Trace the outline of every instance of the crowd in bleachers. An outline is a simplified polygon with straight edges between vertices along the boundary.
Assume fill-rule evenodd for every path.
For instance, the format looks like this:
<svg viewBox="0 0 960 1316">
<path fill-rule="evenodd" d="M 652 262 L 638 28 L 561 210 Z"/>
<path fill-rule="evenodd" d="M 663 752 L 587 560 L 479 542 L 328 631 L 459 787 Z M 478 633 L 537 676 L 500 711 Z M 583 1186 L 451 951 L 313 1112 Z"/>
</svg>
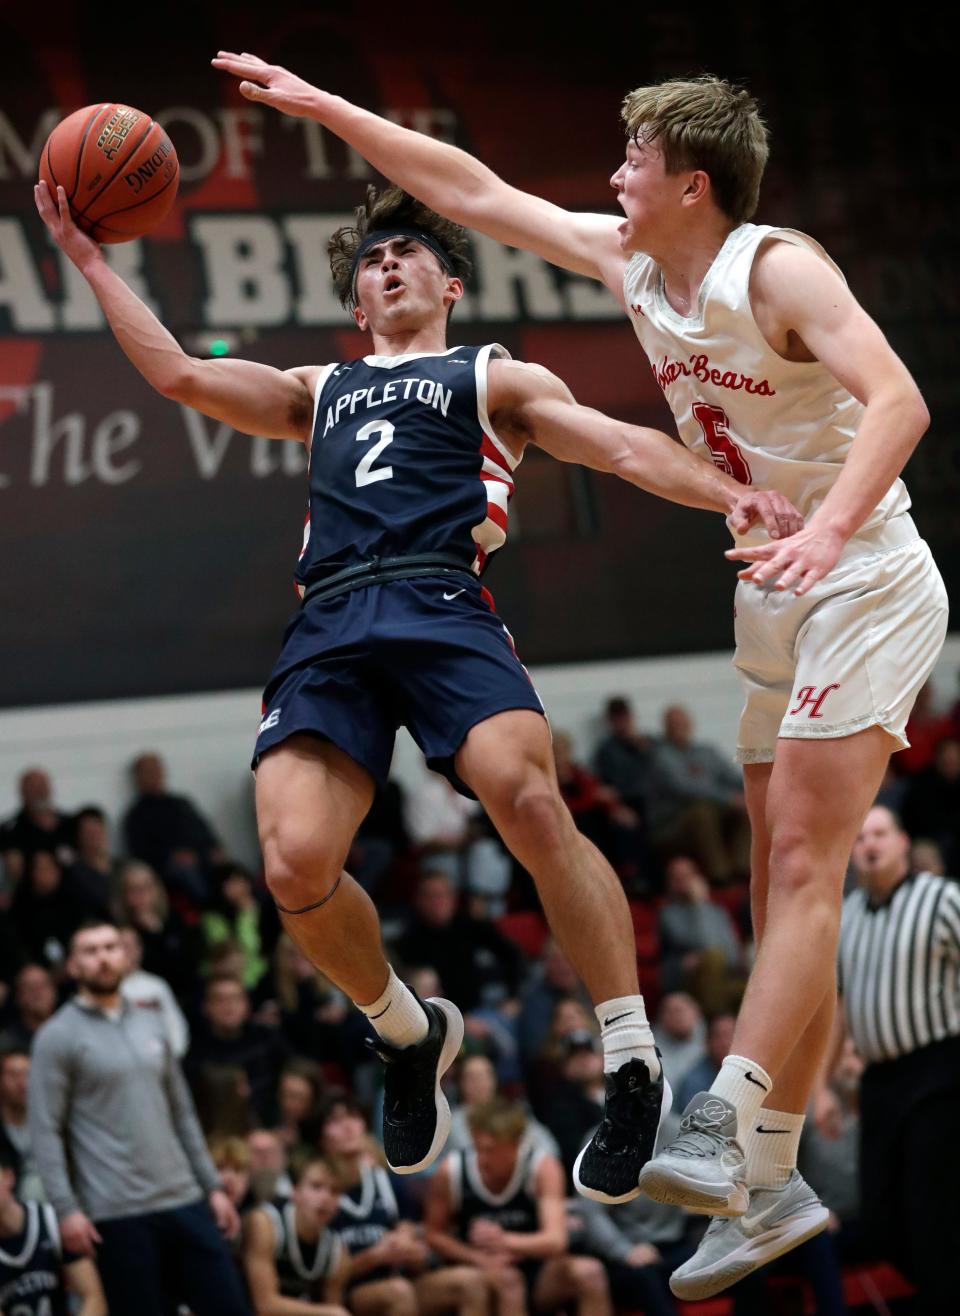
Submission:
<svg viewBox="0 0 960 1316">
<path fill-rule="evenodd" d="M 171 790 L 161 758 L 145 751 L 132 766 L 133 799 L 116 830 L 97 802 L 70 814 L 57 807 L 56 787 L 42 767 L 26 766 L 19 783 L 22 808 L 0 826 L 0 1146 L 22 1200 L 44 1199 L 27 1132 L 27 1082 L 33 1038 L 72 990 L 68 965 L 72 933 L 90 919 L 108 919 L 121 927 L 130 969 L 122 990 L 129 1002 L 161 1010 L 170 1047 L 181 1060 L 215 1164 L 245 1224 L 236 1251 L 257 1313 L 272 1313 L 281 1290 L 324 1311 L 510 1313 L 532 1310 L 677 1312 L 666 1278 L 693 1250 L 705 1222 L 643 1199 L 612 1209 L 571 1196 L 572 1163 L 598 1119 L 605 1084 L 595 1015 L 581 985 L 545 926 L 530 879 L 508 856 L 480 811 L 437 776 L 409 795 L 394 781 L 376 797 L 347 865 L 378 903 L 391 960 L 422 996 L 446 994 L 464 1010 L 467 1036 L 450 1081 L 453 1129 L 447 1154 L 432 1172 L 400 1179 L 387 1172 L 378 1142 L 381 1067 L 367 1047 L 368 1023 L 284 935 L 261 877 L 238 863 L 193 802 Z M 659 735 L 637 730 L 628 701 L 614 698 L 591 760 L 579 762 L 568 736 L 554 732 L 561 789 L 579 826 L 604 852 L 623 881 L 634 922 L 641 982 L 677 1110 L 712 1081 L 727 1050 L 750 964 L 749 833 L 739 772 L 714 748 L 698 741 L 686 708 L 665 709 Z M 830 1230 L 739 1288 L 715 1312 L 774 1312 L 795 1285 L 809 1285 L 818 1312 L 831 1312 L 825 1275 L 873 1260 L 858 1233 L 857 1115 L 858 1057 L 847 1046 L 830 1078 L 830 1116 L 809 1121 L 802 1149 L 804 1173 L 833 1213 Z M 922 697 L 908 729 L 912 749 L 895 756 L 880 799 L 897 809 L 913 839 L 916 868 L 960 873 L 960 707 L 942 716 Z M 284 1269 L 279 1241 L 289 1236 L 315 1260 Z"/>
</svg>

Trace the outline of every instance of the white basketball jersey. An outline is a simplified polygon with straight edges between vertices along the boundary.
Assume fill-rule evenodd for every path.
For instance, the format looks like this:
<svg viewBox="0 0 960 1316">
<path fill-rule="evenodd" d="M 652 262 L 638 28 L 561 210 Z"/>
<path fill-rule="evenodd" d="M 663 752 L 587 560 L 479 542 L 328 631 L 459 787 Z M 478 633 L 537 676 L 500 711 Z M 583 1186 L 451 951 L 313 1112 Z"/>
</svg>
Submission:
<svg viewBox="0 0 960 1316">
<path fill-rule="evenodd" d="M 836 482 L 865 409 L 820 362 L 798 363 L 785 360 L 769 346 L 755 321 L 748 296 L 753 260 L 762 242 L 770 235 L 812 250 L 836 269 L 826 252 L 812 239 L 798 231 L 744 223 L 729 234 L 701 285 L 696 313 L 686 318 L 673 310 L 666 299 L 660 269 L 651 257 L 637 252 L 625 267 L 624 292 L 630 318 L 674 416 L 682 442 L 739 481 L 782 492 L 808 520 Z M 873 530 L 910 507 L 910 498 L 902 481 L 898 478 L 857 534 Z M 742 542 L 763 542 L 768 538 L 764 529 L 752 529 Z"/>
</svg>

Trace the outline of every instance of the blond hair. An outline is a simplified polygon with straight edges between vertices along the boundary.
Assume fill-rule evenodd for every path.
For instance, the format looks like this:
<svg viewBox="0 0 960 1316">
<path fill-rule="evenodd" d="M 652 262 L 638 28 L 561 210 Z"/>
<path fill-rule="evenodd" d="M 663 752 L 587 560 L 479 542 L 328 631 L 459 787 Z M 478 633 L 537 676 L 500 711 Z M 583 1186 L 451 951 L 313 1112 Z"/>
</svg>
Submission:
<svg viewBox="0 0 960 1316">
<path fill-rule="evenodd" d="M 522 1140 L 528 1125 L 528 1119 L 525 1109 L 518 1103 L 509 1101 L 501 1097 L 496 1097 L 490 1101 L 471 1108 L 467 1114 L 467 1121 L 471 1134 L 485 1133 L 497 1139 L 518 1143 Z"/>
<path fill-rule="evenodd" d="M 709 175 L 714 198 L 719 209 L 738 224 L 750 220 L 757 208 L 760 184 L 769 153 L 768 132 L 755 99 L 749 92 L 711 74 L 685 80 L 669 80 L 632 90 L 625 98 L 621 110 L 628 136 L 639 145 L 653 142 L 662 153 L 667 174 L 675 174 L 686 169 L 701 169 Z"/>
<path fill-rule="evenodd" d="M 399 187 L 393 186 L 381 192 L 371 185 L 367 189 L 365 203 L 355 209 L 354 224 L 340 227 L 328 241 L 328 253 L 332 277 L 341 305 L 349 309 L 354 309 L 353 265 L 354 257 L 361 242 L 369 233 L 403 227 L 421 230 L 447 252 L 453 275 L 465 282 L 473 269 L 466 229 L 442 217 Z"/>
</svg>

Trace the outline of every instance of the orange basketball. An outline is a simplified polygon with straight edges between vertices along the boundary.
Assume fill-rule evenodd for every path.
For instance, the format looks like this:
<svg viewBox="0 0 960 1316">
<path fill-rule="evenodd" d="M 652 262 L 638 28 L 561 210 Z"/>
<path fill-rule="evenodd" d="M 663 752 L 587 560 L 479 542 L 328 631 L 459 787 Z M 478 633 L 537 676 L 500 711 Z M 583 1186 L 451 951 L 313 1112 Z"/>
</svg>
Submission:
<svg viewBox="0 0 960 1316">
<path fill-rule="evenodd" d="M 176 153 L 164 129 L 143 112 L 122 104 L 110 103 L 84 107 L 61 121 L 47 139 L 41 154 L 39 176 L 47 184 L 56 203 L 56 185 L 64 187 L 75 224 L 99 243 L 118 243 L 145 235 L 162 222 L 173 205 L 179 181 L 179 165 Z"/>
</svg>

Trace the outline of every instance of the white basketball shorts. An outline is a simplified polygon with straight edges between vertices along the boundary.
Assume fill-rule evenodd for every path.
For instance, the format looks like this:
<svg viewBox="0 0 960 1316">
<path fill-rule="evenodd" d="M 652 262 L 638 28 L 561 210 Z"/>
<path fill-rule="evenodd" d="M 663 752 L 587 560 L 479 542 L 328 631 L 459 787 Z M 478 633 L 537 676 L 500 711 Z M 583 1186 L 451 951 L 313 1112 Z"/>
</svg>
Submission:
<svg viewBox="0 0 960 1316">
<path fill-rule="evenodd" d="M 918 691 L 930 675 L 946 634 L 948 611 L 947 593 L 928 546 L 918 535 L 911 517 L 902 514 L 878 529 L 851 540 L 834 570 L 802 597 L 741 581 L 736 590 L 734 663 L 744 684 L 745 703 L 739 727 L 737 756 L 740 763 L 773 762 L 777 738 L 840 738 L 879 724 L 902 748 L 909 746 L 904 729 Z"/>
</svg>

